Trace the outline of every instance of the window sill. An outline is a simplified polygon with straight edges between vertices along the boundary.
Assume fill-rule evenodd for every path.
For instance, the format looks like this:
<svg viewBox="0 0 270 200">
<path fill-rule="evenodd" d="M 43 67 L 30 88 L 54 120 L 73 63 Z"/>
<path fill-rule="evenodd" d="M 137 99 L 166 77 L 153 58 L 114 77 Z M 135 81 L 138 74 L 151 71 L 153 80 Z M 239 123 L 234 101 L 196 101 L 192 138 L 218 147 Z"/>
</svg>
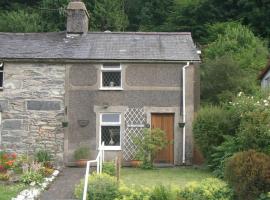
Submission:
<svg viewBox="0 0 270 200">
<path fill-rule="evenodd" d="M 121 149 L 121 147 L 119 146 L 104 146 L 104 150 L 107 151 L 107 150 L 116 151 L 120 151 Z M 100 148 L 99 147 L 99 149 L 100 149 Z"/>
<path fill-rule="evenodd" d="M 100 90 L 109 91 L 107 90 L 116 91 L 122 91 L 123 89 L 124 88 L 114 87 L 116 88 L 111 87 L 113 88 L 108 87 L 106 88 L 107 87 L 103 87 L 98 89 Z"/>
</svg>

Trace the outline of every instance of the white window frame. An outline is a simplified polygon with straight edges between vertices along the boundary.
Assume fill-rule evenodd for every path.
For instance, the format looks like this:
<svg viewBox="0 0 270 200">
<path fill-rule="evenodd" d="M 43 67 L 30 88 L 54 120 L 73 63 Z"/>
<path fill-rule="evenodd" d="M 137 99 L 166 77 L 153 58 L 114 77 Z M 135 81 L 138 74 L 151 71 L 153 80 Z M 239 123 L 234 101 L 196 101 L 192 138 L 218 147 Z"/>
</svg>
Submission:
<svg viewBox="0 0 270 200">
<path fill-rule="evenodd" d="M 123 82 L 122 71 L 122 67 L 120 63 L 119 66 L 120 67 L 104 67 L 104 65 L 101 66 L 100 77 L 100 88 L 98 89 L 103 90 L 123 90 Z M 120 72 L 120 81 L 121 85 L 116 87 L 109 87 L 103 86 L 103 72 Z"/>
<path fill-rule="evenodd" d="M 99 148 L 101 145 L 102 139 L 101 134 L 102 136 L 101 130 L 102 128 L 100 127 L 105 126 L 119 126 L 120 128 L 120 145 L 118 146 L 112 146 L 104 145 L 104 150 L 121 150 L 122 140 L 122 135 L 121 120 L 122 122 L 121 117 L 121 113 L 117 112 L 108 112 L 104 113 L 100 113 L 100 117 L 99 134 Z M 119 122 L 102 122 L 102 116 L 105 114 L 118 114 L 119 116 Z"/>
<path fill-rule="evenodd" d="M 0 90 L 3 90 L 4 86 L 4 63 L 2 62 L 0 62 L 0 67 L 2 67 L 2 71 L 0 68 L 0 74 L 1 72 L 3 77 L 2 78 L 2 88 L 0 85 Z"/>
</svg>

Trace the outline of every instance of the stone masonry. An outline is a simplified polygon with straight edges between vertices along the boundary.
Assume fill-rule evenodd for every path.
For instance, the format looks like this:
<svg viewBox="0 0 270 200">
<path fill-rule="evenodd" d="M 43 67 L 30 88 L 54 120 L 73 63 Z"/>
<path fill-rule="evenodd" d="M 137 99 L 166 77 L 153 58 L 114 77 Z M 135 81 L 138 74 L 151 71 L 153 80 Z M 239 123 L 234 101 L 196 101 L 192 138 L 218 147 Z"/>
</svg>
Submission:
<svg viewBox="0 0 270 200">
<path fill-rule="evenodd" d="M 50 64 L 30 63 L 12 63 L 6 62 L 4 68 L 4 87 L 3 91 L 0 91 L 0 103 L 2 110 L 2 122 L 0 126 L 0 137 L 1 147 L 3 148 L 15 150 L 19 153 L 31 153 L 38 149 L 48 149 L 59 161 L 63 160 L 64 133 L 61 122 L 64 121 L 64 111 L 65 75 L 65 65 L 59 64 L 54 65 Z"/>
</svg>

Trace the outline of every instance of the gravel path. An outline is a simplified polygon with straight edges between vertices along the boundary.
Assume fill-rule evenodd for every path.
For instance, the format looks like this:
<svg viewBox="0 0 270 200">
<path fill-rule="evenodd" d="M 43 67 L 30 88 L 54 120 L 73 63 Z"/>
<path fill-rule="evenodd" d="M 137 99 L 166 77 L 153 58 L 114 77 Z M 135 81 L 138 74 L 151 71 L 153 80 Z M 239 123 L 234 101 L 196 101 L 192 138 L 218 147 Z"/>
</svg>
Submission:
<svg viewBox="0 0 270 200">
<path fill-rule="evenodd" d="M 75 184 L 79 183 L 79 180 L 83 178 L 85 172 L 85 168 L 75 168 L 67 167 L 63 169 L 63 170 L 52 184 L 47 191 L 43 192 L 43 193 L 40 198 L 40 200 L 75 200 L 75 198 L 73 194 Z"/>
</svg>

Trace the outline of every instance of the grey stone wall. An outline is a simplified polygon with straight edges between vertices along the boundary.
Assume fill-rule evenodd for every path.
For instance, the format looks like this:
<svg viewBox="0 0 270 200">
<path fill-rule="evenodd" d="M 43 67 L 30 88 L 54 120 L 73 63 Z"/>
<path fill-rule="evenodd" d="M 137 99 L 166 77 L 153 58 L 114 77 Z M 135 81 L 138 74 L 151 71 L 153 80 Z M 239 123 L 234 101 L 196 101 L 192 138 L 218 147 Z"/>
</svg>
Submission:
<svg viewBox="0 0 270 200">
<path fill-rule="evenodd" d="M 57 64 L 56 65 L 46 64 L 14 63 L 5 62 L 4 81 L 4 87 L 3 91 L 0 91 L 0 103 L 3 110 L 2 115 L 2 123 L 0 127 L 0 137 L 1 145 L 6 148 L 15 150 L 19 153 L 33 152 L 37 149 L 41 148 L 45 148 L 52 152 L 56 156 L 59 161 L 63 160 L 63 148 L 64 134 L 61 122 L 64 121 L 64 105 L 65 83 L 65 65 Z"/>
</svg>

